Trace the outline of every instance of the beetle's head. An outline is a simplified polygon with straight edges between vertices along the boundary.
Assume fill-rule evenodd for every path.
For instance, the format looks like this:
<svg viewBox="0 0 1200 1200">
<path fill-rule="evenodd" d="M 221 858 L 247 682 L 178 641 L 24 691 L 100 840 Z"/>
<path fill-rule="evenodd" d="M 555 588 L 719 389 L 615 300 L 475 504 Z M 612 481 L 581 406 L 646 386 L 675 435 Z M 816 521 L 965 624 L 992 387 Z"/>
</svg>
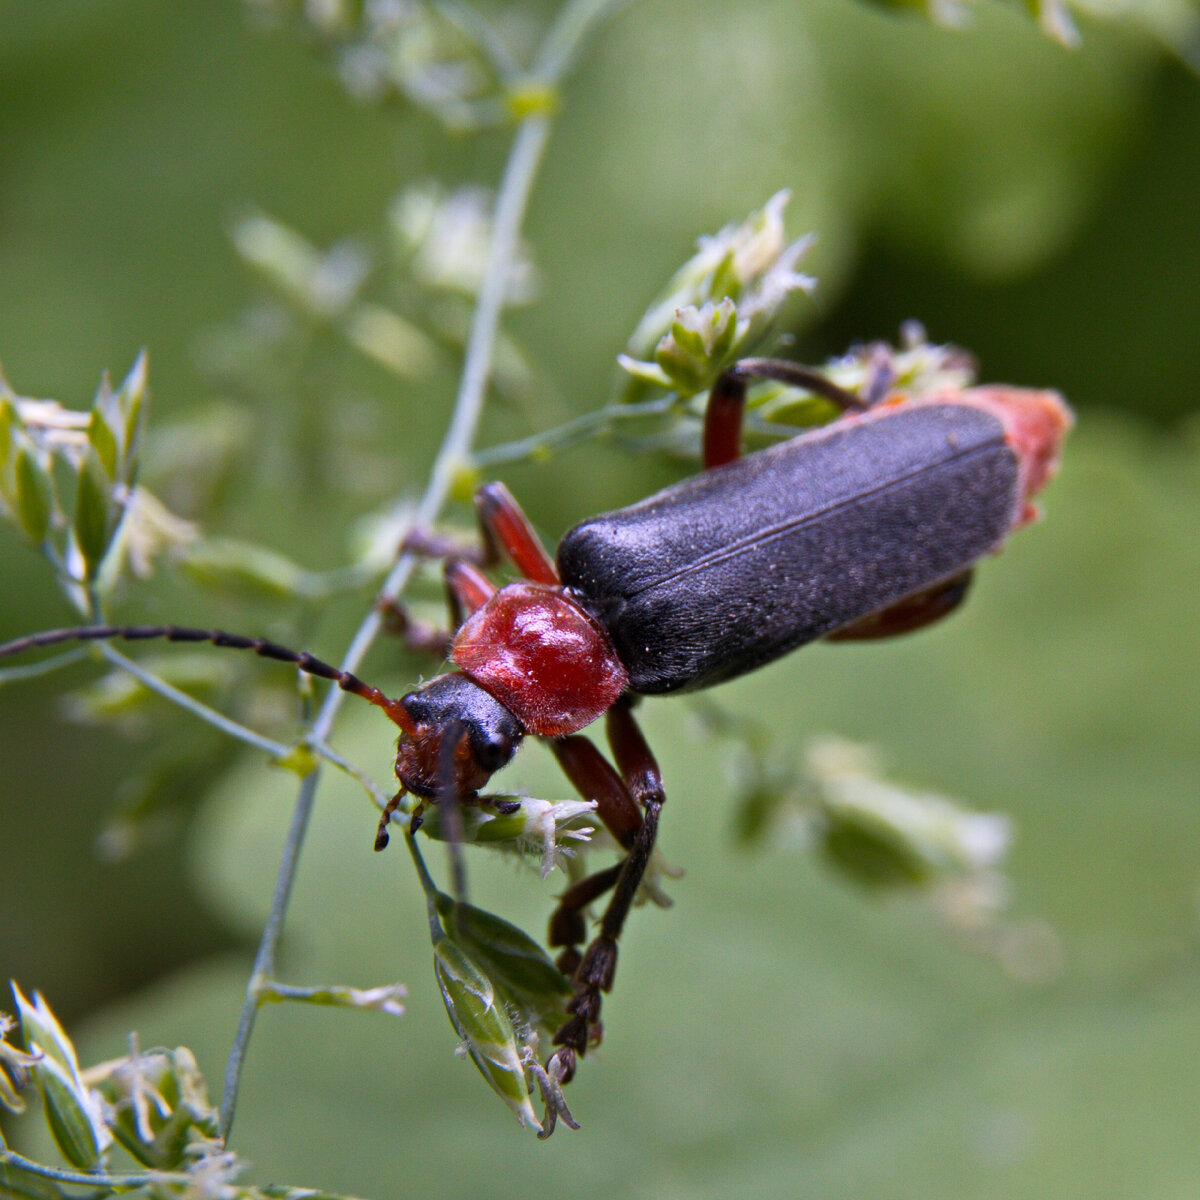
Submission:
<svg viewBox="0 0 1200 1200">
<path fill-rule="evenodd" d="M 511 711 L 465 676 L 457 672 L 436 677 L 398 701 L 409 721 L 398 721 L 404 730 L 398 742 L 395 768 L 398 781 L 411 793 L 424 799 L 433 799 L 450 788 L 461 799 L 472 797 L 487 784 L 490 776 L 511 761 L 526 732 Z"/>
</svg>

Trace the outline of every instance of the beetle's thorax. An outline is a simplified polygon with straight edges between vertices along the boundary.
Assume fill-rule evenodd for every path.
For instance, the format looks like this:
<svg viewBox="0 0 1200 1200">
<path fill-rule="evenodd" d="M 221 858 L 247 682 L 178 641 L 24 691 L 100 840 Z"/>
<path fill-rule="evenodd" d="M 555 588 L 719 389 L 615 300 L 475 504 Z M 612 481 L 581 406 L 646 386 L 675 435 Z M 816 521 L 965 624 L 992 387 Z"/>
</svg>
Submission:
<svg viewBox="0 0 1200 1200">
<path fill-rule="evenodd" d="M 583 728 L 609 709 L 628 686 L 628 675 L 606 630 L 562 588 L 522 581 L 504 586 L 468 618 L 457 634 L 450 657 L 466 676 L 508 708 L 528 731 L 543 736 L 560 736 Z"/>
</svg>

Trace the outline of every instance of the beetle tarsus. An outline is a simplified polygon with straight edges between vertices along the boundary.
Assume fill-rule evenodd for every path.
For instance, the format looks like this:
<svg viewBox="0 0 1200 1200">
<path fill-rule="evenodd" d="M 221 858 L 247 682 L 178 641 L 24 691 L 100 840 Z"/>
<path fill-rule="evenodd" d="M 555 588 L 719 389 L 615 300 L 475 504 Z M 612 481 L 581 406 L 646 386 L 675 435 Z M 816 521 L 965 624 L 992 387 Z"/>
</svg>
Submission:
<svg viewBox="0 0 1200 1200">
<path fill-rule="evenodd" d="M 440 661 L 447 659 L 454 637 L 454 629 L 440 628 L 412 617 L 406 605 L 392 599 L 382 598 L 376 602 L 375 609 L 382 616 L 384 628 L 388 634 L 401 638 L 406 648 L 415 654 L 432 657 Z"/>
<path fill-rule="evenodd" d="M 389 826 L 392 815 L 399 809 L 402 800 L 407 790 L 402 788 L 389 800 L 382 811 L 377 827 L 374 845 L 374 850 L 378 852 L 386 848 L 390 841 Z"/>
</svg>

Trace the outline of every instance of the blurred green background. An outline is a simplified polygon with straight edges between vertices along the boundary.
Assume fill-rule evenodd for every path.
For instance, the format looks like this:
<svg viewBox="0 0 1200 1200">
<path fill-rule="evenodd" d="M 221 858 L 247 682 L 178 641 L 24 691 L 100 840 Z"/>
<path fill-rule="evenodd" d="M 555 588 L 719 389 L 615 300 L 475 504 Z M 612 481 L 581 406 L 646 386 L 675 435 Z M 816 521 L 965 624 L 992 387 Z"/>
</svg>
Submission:
<svg viewBox="0 0 1200 1200">
<path fill-rule="evenodd" d="M 722 706 L 761 717 L 783 745 L 828 729 L 881 746 L 899 775 L 1015 818 L 1013 918 L 1041 939 L 1006 962 L 968 952 L 919 900 L 865 895 L 785 838 L 749 850 L 736 845 L 725 777 L 730 746 L 699 739 L 683 703 L 647 703 L 645 719 L 669 781 L 663 852 L 685 870 L 671 910 L 635 913 L 602 1048 L 571 1090 L 584 1131 L 537 1145 L 460 1061 L 431 976 L 421 902 L 402 854 L 370 855 L 373 815 L 352 787 L 327 779 L 283 947 L 289 981 L 408 982 L 409 1013 L 401 1022 L 287 1006 L 266 1011 L 252 1046 L 235 1139 L 257 1176 L 372 1195 L 769 1196 L 1193 1198 L 1200 1190 L 1200 846 L 1197 589 L 1200 585 L 1200 336 L 1200 82 L 1138 23 L 1082 21 L 1083 47 L 1065 52 L 1017 10 L 984 4 L 962 32 L 843 0 L 743 4 L 642 0 L 601 31 L 571 82 L 526 224 L 542 295 L 506 320 L 532 365 L 533 387 L 489 409 L 480 444 L 522 436 L 602 404 L 627 333 L 694 241 L 790 186 L 789 231 L 820 236 L 805 266 L 822 281 L 813 299 L 795 303 L 792 355 L 812 362 L 919 317 L 933 337 L 974 349 L 985 379 L 1061 388 L 1080 416 L 1046 519 L 982 569 L 976 596 L 952 623 L 893 645 L 816 647 L 719 691 Z M 378 236 L 391 196 L 418 181 L 495 182 L 506 135 L 449 136 L 428 114 L 355 103 L 296 31 L 262 29 L 236 4 L 130 0 L 0 0 L 0 360 L 15 390 L 85 407 L 103 367 L 120 376 L 147 345 L 158 433 L 217 410 L 237 448 L 193 515 L 211 532 L 258 539 L 319 570 L 342 563 L 352 520 L 399 493 L 419 494 L 455 391 L 451 357 L 418 384 L 317 354 L 275 387 L 239 388 L 212 365 L 258 285 L 230 246 L 232 221 L 255 205 L 325 246 L 350 234 Z M 119 1054 L 132 1027 L 145 1044 L 190 1044 L 216 1089 L 268 895 L 293 789 L 256 760 L 173 716 L 141 740 L 63 720 L 62 695 L 95 667 L 0 691 L 0 975 L 43 990 L 93 1059 Z M 329 656 L 343 648 L 368 594 L 307 606 L 205 592 L 164 570 L 124 600 L 121 616 L 279 633 Z M 503 475 L 550 541 L 579 516 L 631 500 L 677 476 L 679 466 L 596 443 Z M 158 752 L 172 759 L 175 821 L 159 821 L 143 852 L 111 864 L 95 848 L 123 782 Z M 0 639 L 71 620 L 39 557 L 0 527 Z M 556 885 L 470 855 L 477 896 L 538 931 Z M 335 743 L 386 781 L 391 737 L 374 715 L 350 714 Z M 364 673 L 391 693 L 410 685 L 422 666 L 381 645 Z M 528 749 L 510 775 L 533 795 L 566 795 L 545 754 Z M 493 8 L 516 47 L 530 43 L 553 7 Z M 170 495 L 168 440 L 149 448 L 154 486 Z M 232 677 L 254 688 L 258 663 Z"/>
</svg>

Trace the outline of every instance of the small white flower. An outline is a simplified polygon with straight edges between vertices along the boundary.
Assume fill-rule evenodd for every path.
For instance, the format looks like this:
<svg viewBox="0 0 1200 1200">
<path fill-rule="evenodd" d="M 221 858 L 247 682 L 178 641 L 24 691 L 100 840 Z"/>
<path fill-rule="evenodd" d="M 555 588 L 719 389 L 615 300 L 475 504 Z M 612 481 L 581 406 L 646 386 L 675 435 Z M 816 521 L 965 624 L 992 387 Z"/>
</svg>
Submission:
<svg viewBox="0 0 1200 1200">
<path fill-rule="evenodd" d="M 131 570 L 139 578 L 148 578 L 152 573 L 154 560 L 160 555 L 173 549 L 187 546 L 200 539 L 200 526 L 174 514 L 156 497 L 142 486 L 134 488 L 127 501 L 125 515 L 119 534 L 121 551 L 127 556 Z"/>
<path fill-rule="evenodd" d="M 572 823 L 596 810 L 595 801 L 565 801 L 553 802 L 529 798 L 522 801 L 522 809 L 525 815 L 525 825 L 520 840 L 521 845 L 535 850 L 541 845 L 541 876 L 544 880 L 556 868 L 564 867 L 564 857 L 570 855 L 571 847 L 564 847 L 560 842 L 588 842 L 595 831 L 594 825 Z"/>
</svg>

